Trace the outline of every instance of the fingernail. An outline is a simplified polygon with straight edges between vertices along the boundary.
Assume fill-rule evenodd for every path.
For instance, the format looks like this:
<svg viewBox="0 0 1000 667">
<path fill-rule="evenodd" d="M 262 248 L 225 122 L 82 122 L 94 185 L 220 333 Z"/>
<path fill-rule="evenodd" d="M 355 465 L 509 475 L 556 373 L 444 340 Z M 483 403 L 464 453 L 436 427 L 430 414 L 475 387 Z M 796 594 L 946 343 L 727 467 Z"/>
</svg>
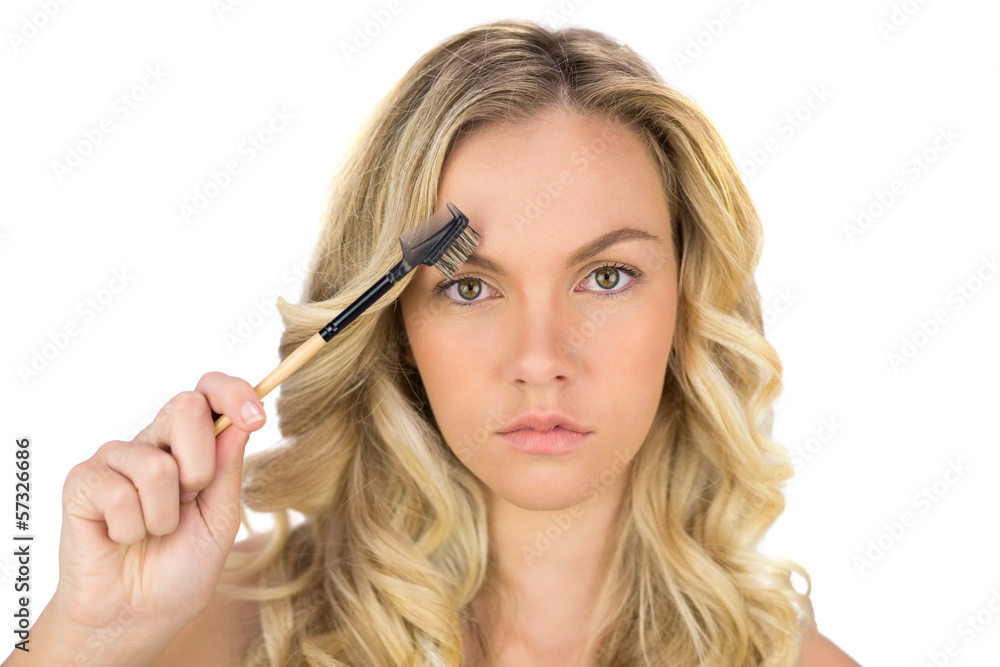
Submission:
<svg viewBox="0 0 1000 667">
<path fill-rule="evenodd" d="M 259 405 L 253 401 L 249 401 L 244 403 L 241 409 L 241 413 L 245 421 L 249 424 L 253 424 L 264 420 L 264 415 Z"/>
<path fill-rule="evenodd" d="M 180 504 L 186 504 L 192 502 L 198 495 L 199 491 L 190 492 L 184 493 L 180 495 Z"/>
</svg>

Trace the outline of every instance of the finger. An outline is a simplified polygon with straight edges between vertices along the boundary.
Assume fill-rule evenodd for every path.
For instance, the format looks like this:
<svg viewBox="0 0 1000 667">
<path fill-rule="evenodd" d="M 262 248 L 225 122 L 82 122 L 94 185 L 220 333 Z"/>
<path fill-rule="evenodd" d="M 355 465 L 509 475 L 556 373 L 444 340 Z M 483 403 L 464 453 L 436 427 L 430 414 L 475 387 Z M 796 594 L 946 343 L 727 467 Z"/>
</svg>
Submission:
<svg viewBox="0 0 1000 667">
<path fill-rule="evenodd" d="M 137 491 L 146 534 L 154 535 L 167 535 L 177 528 L 179 516 L 179 494 L 178 465 L 173 455 L 159 448 L 143 443 L 132 443 L 114 450 L 114 455 L 108 458 L 108 467 L 129 480 Z"/>
<path fill-rule="evenodd" d="M 211 418 L 211 411 L 207 398 L 197 391 L 186 391 L 176 395 L 165 404 L 149 426 L 137 435 L 133 442 L 137 445 L 150 445 L 168 452 L 176 462 L 181 501 L 190 501 L 196 493 L 209 484 L 214 474 L 215 464 L 215 441 Z"/>
<path fill-rule="evenodd" d="M 231 546 L 239 527 L 241 517 L 239 500 L 242 483 L 242 469 L 243 459 L 250 432 L 258 429 L 265 423 L 266 415 L 253 387 L 243 379 L 216 372 L 211 372 L 202 376 L 195 390 L 207 397 L 212 408 L 216 413 L 225 415 L 233 421 L 233 428 L 228 428 L 216 437 L 213 424 L 212 433 L 215 438 L 215 472 L 212 482 L 198 495 L 198 502 L 206 521 L 220 543 L 224 542 Z"/>
<path fill-rule="evenodd" d="M 266 414 L 254 388 L 243 379 L 217 372 L 203 374 L 195 390 L 206 396 L 213 411 L 213 418 L 223 414 L 232 421 L 235 428 L 226 430 L 238 432 L 222 438 L 223 433 L 215 435 L 213 422 L 213 437 L 216 443 L 215 460 L 216 467 L 215 474 L 225 476 L 214 493 L 220 494 L 213 501 L 217 503 L 226 503 L 227 515 L 231 514 L 232 504 L 238 498 L 241 484 L 242 463 L 249 432 L 257 430 L 265 424 Z"/>
<path fill-rule="evenodd" d="M 243 379 L 218 372 L 209 372 L 202 376 L 194 390 L 206 396 L 214 413 L 213 420 L 220 415 L 226 415 L 237 428 L 246 432 L 251 432 L 261 428 L 266 420 L 264 409 L 253 387 Z"/>
<path fill-rule="evenodd" d="M 227 548 L 232 546 L 239 528 L 241 519 L 240 504 L 240 495 L 242 483 L 242 468 L 245 448 L 249 438 L 249 434 L 237 428 L 229 428 L 218 436 L 216 447 L 216 470 L 213 480 L 198 496 L 197 502 L 207 525 L 220 543 L 224 542 Z"/>
<path fill-rule="evenodd" d="M 64 495 L 64 506 L 68 515 L 91 521 L 103 521 L 106 525 L 108 538 L 120 544 L 131 544 L 145 538 L 146 532 L 138 494 L 131 481 L 115 471 L 91 459 L 73 469 L 67 480 Z"/>
</svg>

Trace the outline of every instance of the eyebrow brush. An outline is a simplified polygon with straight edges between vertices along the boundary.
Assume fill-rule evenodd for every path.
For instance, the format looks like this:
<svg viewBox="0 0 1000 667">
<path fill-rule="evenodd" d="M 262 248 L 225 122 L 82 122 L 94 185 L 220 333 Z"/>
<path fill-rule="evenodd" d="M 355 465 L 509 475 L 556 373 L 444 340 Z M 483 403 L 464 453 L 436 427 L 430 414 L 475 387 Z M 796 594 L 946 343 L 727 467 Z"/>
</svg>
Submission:
<svg viewBox="0 0 1000 667">
<path fill-rule="evenodd" d="M 254 388 L 259 399 L 265 396 L 298 369 L 326 343 L 363 313 L 404 276 L 421 264 L 433 266 L 448 278 L 452 277 L 478 245 L 480 237 L 468 224 L 468 218 L 449 202 L 418 226 L 399 237 L 403 258 L 383 277 L 315 334 L 300 345 Z M 224 414 L 215 421 L 216 437 L 232 423 Z"/>
</svg>

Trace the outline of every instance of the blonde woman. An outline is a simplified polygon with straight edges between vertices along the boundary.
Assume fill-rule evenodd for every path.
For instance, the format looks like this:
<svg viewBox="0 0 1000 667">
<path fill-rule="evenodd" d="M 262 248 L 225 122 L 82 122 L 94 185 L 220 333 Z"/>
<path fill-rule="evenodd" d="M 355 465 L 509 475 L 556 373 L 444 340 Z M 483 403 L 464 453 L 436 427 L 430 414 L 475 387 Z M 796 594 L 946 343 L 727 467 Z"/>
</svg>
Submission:
<svg viewBox="0 0 1000 667">
<path fill-rule="evenodd" d="M 396 263 L 396 238 L 448 200 L 467 214 L 483 241 L 452 281 L 423 266 L 284 383 L 276 408 L 284 443 L 243 463 L 244 445 L 266 418 L 249 382 L 213 372 L 171 401 L 133 442 L 108 442 L 66 479 L 59 589 L 35 625 L 31 654 L 16 651 L 9 664 L 168 665 L 461 665 L 836 666 L 857 664 L 816 631 L 809 596 L 792 587 L 791 572 L 809 577 L 796 563 L 758 554 L 756 544 L 784 507 L 779 484 L 792 474 L 785 448 L 769 440 L 772 404 L 781 389 L 779 358 L 764 338 L 754 271 L 761 253 L 761 224 L 718 131 L 695 104 L 671 88 L 634 52 L 596 32 L 573 28 L 553 33 L 532 23 L 508 21 L 479 26 L 447 40 L 420 59 L 385 99 L 342 164 L 302 304 L 278 303 L 286 328 L 279 348 L 285 357 Z M 242 505 L 275 515 L 275 529 L 234 546 Z M 235 426 L 214 439 L 212 411 L 230 416 Z"/>
</svg>

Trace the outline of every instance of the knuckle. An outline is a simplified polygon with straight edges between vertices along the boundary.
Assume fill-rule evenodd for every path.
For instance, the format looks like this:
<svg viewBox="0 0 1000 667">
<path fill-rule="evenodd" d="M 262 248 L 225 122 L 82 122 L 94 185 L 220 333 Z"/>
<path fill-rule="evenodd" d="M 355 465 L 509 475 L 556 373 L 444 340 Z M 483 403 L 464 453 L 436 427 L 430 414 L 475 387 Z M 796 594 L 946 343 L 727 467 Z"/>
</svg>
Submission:
<svg viewBox="0 0 1000 667">
<path fill-rule="evenodd" d="M 237 377 L 231 378 L 233 385 L 238 391 L 239 393 L 248 394 L 256 398 L 256 394 L 253 385 L 244 379 Z"/>
<path fill-rule="evenodd" d="M 113 456 L 117 458 L 121 456 L 120 449 L 129 443 L 118 440 L 112 440 L 104 443 L 100 446 L 94 456 L 89 460 L 100 459 L 110 460 Z"/>
<path fill-rule="evenodd" d="M 122 447 L 116 447 L 109 450 L 106 455 L 106 463 L 113 468 L 122 466 L 126 459 L 126 457 Z M 121 443 L 125 445 L 129 443 Z"/>
<path fill-rule="evenodd" d="M 172 482 L 176 483 L 178 472 L 178 467 L 174 458 L 169 454 L 161 450 L 154 448 L 153 455 L 145 462 L 141 473 L 142 477 L 141 483 L 145 483 L 157 485 Z"/>
<path fill-rule="evenodd" d="M 101 487 L 105 480 L 113 471 L 97 455 L 74 466 L 68 474 L 63 486 L 64 496 L 72 496 L 81 500 L 92 492 Z"/>
<path fill-rule="evenodd" d="M 104 490 L 104 503 L 106 515 L 122 513 L 130 509 L 136 500 L 136 494 L 134 489 L 124 484 L 110 484 Z"/>
<path fill-rule="evenodd" d="M 84 500 L 92 490 L 95 485 L 87 481 L 92 478 L 99 483 L 99 477 L 96 473 L 93 466 L 89 460 L 73 467 L 68 474 L 63 485 L 63 499 L 64 505 L 78 504 Z"/>
<path fill-rule="evenodd" d="M 64 489 L 65 489 L 74 485 L 87 476 L 92 467 L 90 460 L 82 462 L 72 467 L 67 475 L 64 485 Z"/>
<path fill-rule="evenodd" d="M 200 416 L 209 414 L 209 408 L 207 400 L 204 395 L 196 391 L 185 391 L 173 396 L 163 408 L 170 414 L 192 414 Z"/>
<path fill-rule="evenodd" d="M 248 395 L 256 396 L 253 386 L 248 382 L 242 378 L 236 376 L 232 376 L 219 372 L 210 372 L 203 375 L 197 386 L 196 391 L 203 393 L 210 391 L 216 394 L 237 395 Z"/>
<path fill-rule="evenodd" d="M 224 373 L 217 371 L 210 371 L 202 375 L 196 386 L 196 391 L 201 391 L 206 387 L 215 385 L 229 377 Z"/>
</svg>

